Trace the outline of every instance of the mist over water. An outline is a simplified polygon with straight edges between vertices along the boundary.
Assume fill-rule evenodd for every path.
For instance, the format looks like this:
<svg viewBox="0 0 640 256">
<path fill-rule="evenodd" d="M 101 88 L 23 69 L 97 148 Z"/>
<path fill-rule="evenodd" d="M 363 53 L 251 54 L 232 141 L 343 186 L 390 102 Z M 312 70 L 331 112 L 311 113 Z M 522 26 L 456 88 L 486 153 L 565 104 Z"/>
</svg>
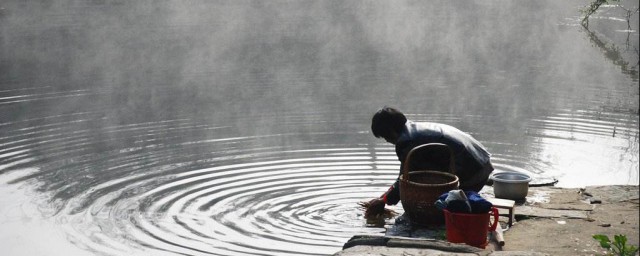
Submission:
<svg viewBox="0 0 640 256">
<path fill-rule="evenodd" d="M 589 1 L 235 1 L 79 0 L 27 1 L 7 0 L 0 3 L 0 224 L 0 245 L 8 255 L 106 255 L 323 255 L 335 253 L 354 234 L 382 234 L 385 230 L 366 223 L 356 203 L 381 195 L 397 176 L 399 165 L 393 147 L 369 133 L 371 115 L 384 104 L 400 108 L 413 120 L 447 123 L 473 135 L 489 149 L 496 170 L 526 172 L 539 184 L 557 179 L 560 187 L 638 183 L 638 53 L 638 14 L 632 18 L 630 31 L 613 6 L 605 8 L 591 22 L 589 32 L 580 26 L 579 9 Z"/>
</svg>

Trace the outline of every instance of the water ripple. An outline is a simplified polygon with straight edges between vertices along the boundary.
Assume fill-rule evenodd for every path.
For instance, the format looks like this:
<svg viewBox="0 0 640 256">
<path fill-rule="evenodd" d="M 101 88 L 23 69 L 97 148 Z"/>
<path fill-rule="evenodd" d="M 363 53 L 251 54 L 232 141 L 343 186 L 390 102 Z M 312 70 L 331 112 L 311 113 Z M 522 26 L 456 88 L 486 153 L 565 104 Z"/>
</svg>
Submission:
<svg viewBox="0 0 640 256">
<path fill-rule="evenodd" d="M 239 117 L 238 123 L 279 119 L 266 133 L 250 134 L 237 130 L 238 125 L 190 118 L 179 118 L 131 123 L 113 122 L 105 113 L 86 111 L 3 121 L 0 125 L 0 173 L 9 185 L 27 185 L 36 189 L 39 214 L 56 223 L 73 245 L 98 255 L 325 255 L 335 253 L 353 234 L 383 234 L 384 228 L 369 227 L 357 203 L 379 195 L 397 178 L 399 165 L 393 147 L 375 138 L 360 124 L 369 122 L 368 116 L 348 122 L 331 119 L 325 112 L 294 113 Z M 492 160 L 497 171 L 516 171 L 530 174 L 534 177 L 533 185 L 548 184 L 572 171 L 581 171 L 573 163 L 597 152 L 623 152 L 620 170 L 638 163 L 624 152 L 637 152 L 637 121 L 618 111 L 576 111 L 563 109 L 514 125 L 520 129 L 482 131 L 476 134 L 493 153 Z M 469 129 L 468 124 L 490 127 L 500 118 L 475 115 L 409 114 L 414 120 L 442 122 Z M 24 96 L 5 100 L 36 99 L 80 93 L 74 92 L 30 96 L 31 90 L 3 91 Z M 336 132 L 333 126 L 359 127 Z M 568 154 L 576 145 L 580 145 L 574 154 Z M 402 214 L 402 208 L 397 206 L 393 209 Z"/>
<path fill-rule="evenodd" d="M 355 147 L 283 148 L 276 147 L 244 148 L 238 143 L 252 143 L 265 137 L 238 137 L 179 142 L 168 136 L 156 141 L 138 141 L 137 136 L 153 135 L 155 130 L 165 134 L 179 133 L 189 129 L 210 129 L 215 127 L 200 125 L 193 126 L 183 120 L 121 127 L 107 127 L 104 131 L 115 134 L 111 141 L 129 138 L 133 142 L 124 148 L 115 148 L 98 156 L 91 154 L 74 154 L 91 145 L 82 142 L 89 132 L 85 130 L 70 132 L 60 129 L 43 128 L 40 138 L 14 143 L 26 149 L 41 146 L 42 150 L 57 151 L 57 157 L 76 159 L 71 161 L 53 162 L 41 170 L 13 179 L 12 184 L 35 179 L 48 182 L 41 189 L 53 194 L 50 204 L 59 209 L 49 214 L 68 228 L 69 239 L 82 248 L 102 254 L 143 253 L 163 253 L 193 255 L 326 255 L 334 252 L 352 235 L 362 233 L 379 233 L 380 229 L 367 228 L 363 222 L 362 212 L 355 203 L 381 193 L 397 173 L 396 166 L 377 165 L 368 149 Z M 15 160 L 10 158 L 22 154 L 19 150 L 5 148 L 7 161 Z M 202 150 L 213 146 L 220 149 L 208 152 Z M 165 129 L 169 123 L 175 124 L 171 129 Z M 175 147 L 181 147 L 185 151 L 177 151 Z M 146 144 L 139 149 L 136 144 Z"/>
</svg>

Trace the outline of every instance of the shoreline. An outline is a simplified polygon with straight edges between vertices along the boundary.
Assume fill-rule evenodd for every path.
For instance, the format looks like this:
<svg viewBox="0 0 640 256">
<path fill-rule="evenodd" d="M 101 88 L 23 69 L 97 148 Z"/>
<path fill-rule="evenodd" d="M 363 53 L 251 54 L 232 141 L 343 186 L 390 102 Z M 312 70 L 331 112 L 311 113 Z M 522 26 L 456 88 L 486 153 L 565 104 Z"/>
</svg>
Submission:
<svg viewBox="0 0 640 256">
<path fill-rule="evenodd" d="M 514 209 L 515 220 L 513 226 L 507 227 L 507 210 L 500 209 L 500 224 L 504 231 L 505 246 L 500 246 L 491 238 L 485 250 L 465 245 L 448 243 L 436 234 L 442 234 L 442 230 L 422 230 L 416 227 L 406 226 L 398 221 L 403 216 L 398 216 L 395 223 L 387 229 L 385 236 L 355 237 L 345 244 L 345 248 L 333 255 L 340 256 L 367 255 L 440 255 L 444 253 L 450 253 L 458 255 L 602 255 L 606 252 L 592 236 L 598 234 L 606 235 L 612 239 L 614 235 L 622 234 L 626 236 L 628 245 L 639 246 L 639 212 L 640 194 L 637 185 L 608 185 L 604 186 L 589 186 L 582 188 L 542 187 L 530 187 L 526 201 L 517 203 Z M 493 194 L 492 187 L 488 186 L 480 192 L 486 198 L 491 198 Z M 397 232 L 393 233 L 388 230 L 412 230 L 408 233 Z"/>
</svg>

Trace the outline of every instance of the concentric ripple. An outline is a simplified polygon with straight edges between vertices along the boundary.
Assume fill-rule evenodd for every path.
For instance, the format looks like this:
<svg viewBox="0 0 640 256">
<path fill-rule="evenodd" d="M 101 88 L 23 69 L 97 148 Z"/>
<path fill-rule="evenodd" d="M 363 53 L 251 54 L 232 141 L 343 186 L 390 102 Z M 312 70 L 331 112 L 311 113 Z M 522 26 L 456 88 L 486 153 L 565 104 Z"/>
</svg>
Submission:
<svg viewBox="0 0 640 256">
<path fill-rule="evenodd" d="M 231 127 L 188 118 L 117 125 L 95 112 L 80 112 L 3 123 L 4 131 L 0 141 L 0 163 L 11 184 L 28 184 L 47 197 L 37 209 L 63 230 L 66 238 L 76 247 L 101 255 L 326 255 L 334 253 L 354 234 L 383 234 L 385 229 L 368 225 L 357 203 L 379 195 L 384 192 L 397 176 L 399 164 L 392 146 L 375 139 L 366 131 L 358 130 L 341 132 L 313 131 L 244 136 Z M 615 113 L 600 113 L 601 118 L 595 118 L 586 112 L 560 112 L 555 115 L 533 119 L 524 126 L 526 130 L 515 139 L 501 133 L 484 133 L 480 135 L 491 139 L 483 142 L 493 154 L 493 163 L 498 171 L 516 171 L 531 174 L 534 178 L 533 185 L 555 183 L 557 178 L 566 183 L 562 162 L 549 155 L 553 152 L 570 152 L 565 148 L 578 144 L 588 146 L 610 143 L 609 149 L 601 146 L 597 149 L 613 151 L 622 143 L 629 143 L 637 132 L 632 123 L 617 117 Z M 490 125 L 491 118 L 472 116 L 462 118 L 445 115 L 410 115 L 414 120 L 453 123 L 470 120 L 477 125 Z M 291 115 L 275 130 L 290 131 L 292 126 L 327 124 L 320 114 L 309 113 L 305 116 Z M 617 140 L 610 140 L 608 132 L 617 127 Z M 402 214 L 402 208 L 397 206 L 393 209 Z M 638 160 L 629 159 L 631 166 Z M 620 168 L 629 168 L 623 163 Z"/>
<path fill-rule="evenodd" d="M 328 157 L 291 159 L 225 166 L 187 172 L 173 177 L 174 181 L 151 190 L 142 195 L 140 211 L 161 214 L 162 220 L 140 220 L 137 227 L 159 238 L 170 230 L 175 232 L 174 237 L 164 239 L 183 245 L 189 244 L 191 250 L 225 254 L 229 251 L 252 254 L 295 254 L 305 253 L 326 255 L 335 252 L 335 248 L 344 243 L 344 239 L 356 233 L 369 232 L 362 229 L 362 216 L 354 207 L 357 202 L 377 192 L 366 180 L 366 176 L 371 176 L 371 157 Z M 331 155 L 331 151 L 320 150 L 324 154 Z"/>
<path fill-rule="evenodd" d="M 394 158 L 391 148 L 377 150 L 334 144 L 322 144 L 317 148 L 300 149 L 281 147 L 243 148 L 248 144 L 258 144 L 262 139 L 296 135 L 289 134 L 258 137 L 240 137 L 181 142 L 165 145 L 172 138 L 171 133 L 182 133 L 195 127 L 184 119 L 169 122 L 151 123 L 108 128 L 113 140 L 153 136 L 155 131 L 163 131 L 162 141 L 134 139 L 134 144 L 148 144 L 143 147 L 116 148 L 101 155 L 82 155 L 59 166 L 53 163 L 39 172 L 16 179 L 14 183 L 30 179 L 46 179 L 46 189 L 54 195 L 48 204 L 58 207 L 50 214 L 67 227 L 70 240 L 79 247 L 98 253 L 121 255 L 125 253 L 207 255 L 326 255 L 336 252 L 348 238 L 355 234 L 380 233 L 381 229 L 367 227 L 357 203 L 382 193 L 397 174 L 397 166 L 376 163 L 376 159 Z M 55 148 L 59 151 L 82 152 L 85 145 L 78 143 L 85 135 L 81 132 L 59 134 L 61 141 Z M 205 148 L 215 149 L 219 151 L 204 152 Z M 70 148 L 66 142 L 74 144 L 77 148 Z M 214 127 L 195 126 L 205 130 Z M 325 133 L 311 136 L 326 137 Z"/>
</svg>

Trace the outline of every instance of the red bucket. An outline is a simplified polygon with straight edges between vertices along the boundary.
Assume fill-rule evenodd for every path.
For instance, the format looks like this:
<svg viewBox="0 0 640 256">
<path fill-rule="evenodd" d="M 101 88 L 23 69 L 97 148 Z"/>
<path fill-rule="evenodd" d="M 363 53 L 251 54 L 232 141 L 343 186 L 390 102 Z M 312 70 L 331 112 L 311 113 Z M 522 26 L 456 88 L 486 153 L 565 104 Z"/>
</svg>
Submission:
<svg viewBox="0 0 640 256">
<path fill-rule="evenodd" d="M 487 237 L 489 231 L 493 231 L 497 228 L 499 214 L 497 208 L 493 207 L 488 213 L 482 214 L 454 213 L 444 209 L 447 241 L 454 243 L 463 243 L 484 249 L 488 242 Z M 490 216 L 493 215 L 494 219 L 493 223 L 490 222 Z"/>
</svg>

